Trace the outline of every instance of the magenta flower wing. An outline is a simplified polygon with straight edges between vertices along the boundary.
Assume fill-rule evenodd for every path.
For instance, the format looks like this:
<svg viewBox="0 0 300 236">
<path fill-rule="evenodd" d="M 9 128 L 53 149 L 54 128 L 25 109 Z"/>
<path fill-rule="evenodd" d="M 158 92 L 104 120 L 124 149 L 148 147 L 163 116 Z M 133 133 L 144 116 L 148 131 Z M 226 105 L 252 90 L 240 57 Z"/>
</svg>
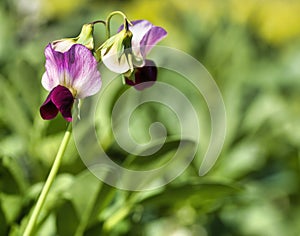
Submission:
<svg viewBox="0 0 300 236">
<path fill-rule="evenodd" d="M 134 73 L 128 75 L 124 74 L 126 84 L 133 86 L 138 90 L 142 90 L 153 85 L 157 78 L 157 68 L 154 62 L 146 59 L 147 55 L 154 46 L 167 35 L 166 30 L 161 27 L 154 25 L 148 21 L 144 20 L 138 20 L 130 22 L 133 24 L 128 27 L 133 36 L 132 37 L 131 46 L 132 44 L 133 63 L 131 63 L 135 66 Z M 119 32 L 124 29 L 124 25 L 119 28 Z"/>
<path fill-rule="evenodd" d="M 97 62 L 89 49 L 84 46 L 79 44 L 76 44 L 71 47 L 69 51 L 65 52 L 65 79 L 67 87 L 71 87 L 71 89 L 75 90 L 76 95 L 74 94 L 79 99 L 93 95 L 99 91 L 102 83 L 100 74 L 97 68 Z"/>
<path fill-rule="evenodd" d="M 156 44 L 165 37 L 166 37 L 167 33 L 163 28 L 157 26 L 153 26 L 144 36 L 140 42 L 141 52 L 143 57 L 145 57 Z"/>
<path fill-rule="evenodd" d="M 163 28 L 158 26 L 154 26 L 153 24 L 146 20 L 135 20 L 137 21 L 132 21 L 132 26 L 129 26 L 129 30 L 131 31 L 133 35 L 132 42 L 132 47 L 135 55 L 139 57 L 141 57 L 145 59 L 146 56 L 153 47 L 154 46 L 167 35 L 167 32 Z"/>
<path fill-rule="evenodd" d="M 64 81 L 64 57 L 63 53 L 58 52 L 52 49 L 51 44 L 48 44 L 45 50 L 46 63 L 45 66 L 46 70 L 42 78 L 42 84 L 45 89 L 49 91 L 50 91 L 59 84 Z"/>
<path fill-rule="evenodd" d="M 142 45 L 140 44 L 143 38 L 151 28 L 152 26 L 152 25 L 149 21 L 143 20 L 135 20 L 137 21 L 132 21 L 132 26 L 129 26 L 129 30 L 131 31 L 133 35 L 132 40 L 132 46 L 135 57 L 136 56 L 140 58 L 144 58 L 140 51 L 141 50 L 140 46 Z"/>
<path fill-rule="evenodd" d="M 132 35 L 131 44 L 131 48 L 124 49 L 124 47 L 120 47 L 120 43 L 123 43 L 124 39 L 123 35 L 125 35 L 124 24 L 119 28 L 118 33 L 107 40 L 105 44 L 101 50 L 101 55 L 103 63 L 112 71 L 122 74 L 127 72 L 135 67 L 139 68 L 144 66 L 146 62 L 146 55 L 153 47 L 156 44 L 163 38 L 167 35 L 167 32 L 162 28 L 154 25 L 148 21 L 144 20 L 137 20 L 135 21 L 131 21 L 132 25 L 129 25 L 129 30 Z"/>
</svg>

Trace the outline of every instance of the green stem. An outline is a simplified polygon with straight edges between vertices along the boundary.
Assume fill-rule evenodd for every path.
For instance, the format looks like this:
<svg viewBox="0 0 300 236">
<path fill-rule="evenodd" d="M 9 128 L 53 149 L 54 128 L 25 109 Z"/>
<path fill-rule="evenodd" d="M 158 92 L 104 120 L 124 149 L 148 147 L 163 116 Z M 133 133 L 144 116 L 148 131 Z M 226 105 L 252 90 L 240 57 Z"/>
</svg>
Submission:
<svg viewBox="0 0 300 236">
<path fill-rule="evenodd" d="M 125 22 L 128 22 L 127 21 L 127 17 L 123 12 L 119 11 L 115 11 L 111 12 L 108 16 L 106 20 L 106 35 L 107 39 L 110 38 L 110 22 L 111 18 L 115 15 L 119 15 L 123 16 Z M 125 25 L 127 23 L 124 23 L 124 24 Z"/>
<path fill-rule="evenodd" d="M 60 166 L 62 158 L 65 152 L 66 148 L 71 136 L 71 123 L 69 123 L 66 131 L 62 141 L 59 148 L 53 164 L 42 191 L 38 199 L 35 207 L 31 215 L 27 225 L 24 232 L 23 236 L 28 236 L 32 235 L 37 219 L 42 208 L 45 202 L 46 198 L 54 180 Z"/>
<path fill-rule="evenodd" d="M 101 23 L 105 26 L 106 26 L 106 22 L 102 20 L 97 20 L 90 23 L 90 24 L 94 25 L 100 23 Z"/>
<path fill-rule="evenodd" d="M 112 230 L 112 228 L 116 227 L 117 224 L 122 220 L 129 214 L 132 207 L 131 205 L 126 205 L 121 208 L 106 221 L 105 222 L 103 226 L 103 229 L 106 235 L 107 234 Z"/>
</svg>

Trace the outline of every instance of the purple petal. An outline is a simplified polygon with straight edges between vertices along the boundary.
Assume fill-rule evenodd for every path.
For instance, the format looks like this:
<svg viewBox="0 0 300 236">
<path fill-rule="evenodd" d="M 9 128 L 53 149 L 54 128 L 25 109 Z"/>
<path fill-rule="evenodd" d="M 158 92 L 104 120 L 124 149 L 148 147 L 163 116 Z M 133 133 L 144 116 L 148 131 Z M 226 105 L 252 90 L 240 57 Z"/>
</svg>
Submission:
<svg viewBox="0 0 300 236">
<path fill-rule="evenodd" d="M 142 47 L 142 52 L 143 56 L 146 56 L 153 47 L 154 46 L 161 40 L 165 37 L 166 37 L 167 33 L 163 28 L 156 26 L 154 26 L 146 33 L 140 42 L 140 46 Z"/>
<path fill-rule="evenodd" d="M 133 86 L 138 90 L 142 90 L 149 87 L 153 85 L 157 78 L 157 68 L 154 62 L 150 60 L 146 60 L 145 66 L 138 68 L 135 69 L 134 78 L 135 76 L 134 80 L 130 80 L 129 78 L 125 78 L 125 83 L 131 86 Z"/>
<path fill-rule="evenodd" d="M 144 20 L 138 20 L 132 22 L 133 26 L 129 26 L 129 30 L 132 32 L 133 36 L 132 41 L 133 47 L 138 46 L 140 46 L 140 43 L 145 35 L 149 32 L 154 25 L 148 21 Z"/>
<path fill-rule="evenodd" d="M 74 101 L 74 99 L 72 93 L 66 87 L 58 85 L 58 86 L 53 89 L 48 96 L 46 100 L 43 104 L 40 109 L 40 113 L 42 118 L 48 120 L 55 118 L 59 110 L 66 121 L 71 122 L 72 120 L 72 115 L 71 111 Z"/>
<path fill-rule="evenodd" d="M 65 80 L 68 86 L 76 90 L 76 97 L 82 98 L 93 95 L 98 92 L 102 85 L 100 74 L 97 68 L 97 62 L 89 49 L 84 46 L 80 44 L 74 44 L 68 51 L 64 53 L 65 67 L 66 73 Z"/>
<path fill-rule="evenodd" d="M 44 88 L 50 91 L 58 85 L 62 85 L 66 87 L 71 88 L 74 92 L 77 98 L 82 98 L 93 95 L 98 92 L 101 86 L 101 80 L 99 71 L 97 69 L 97 61 L 93 56 L 90 50 L 84 46 L 80 44 L 76 44 L 72 45 L 68 51 L 62 53 L 54 50 L 50 44 L 45 48 L 46 64 L 46 71 L 43 76 L 42 81 Z"/>
<path fill-rule="evenodd" d="M 64 80 L 64 57 L 63 53 L 57 52 L 53 50 L 51 44 L 50 45 L 49 43 L 45 49 L 46 65 L 45 63 L 46 71 L 43 75 L 42 80 L 42 84 L 45 89 L 49 91 L 50 91 Z"/>
<path fill-rule="evenodd" d="M 72 121 L 72 116 L 71 111 L 74 101 L 73 95 L 72 94 L 69 89 L 65 88 L 67 87 L 61 86 L 60 85 L 56 87 L 53 90 L 52 94 L 51 99 L 53 103 L 61 113 L 65 120 L 69 121 L 68 122 Z"/>
<path fill-rule="evenodd" d="M 133 33 L 132 44 L 132 48 L 135 55 L 142 58 L 145 58 L 147 53 L 152 49 L 155 44 L 156 44 L 167 35 L 167 32 L 162 28 L 154 25 L 148 21 L 144 20 L 135 20 L 137 21 L 132 21 L 132 26 L 129 26 L 129 30 Z M 120 26 L 119 30 L 123 30 L 123 26 Z"/>
<path fill-rule="evenodd" d="M 133 26 L 129 26 L 129 30 L 131 31 L 133 35 L 132 40 L 132 49 L 134 53 L 135 56 L 146 59 L 145 58 L 145 54 L 142 54 L 141 51 L 141 42 L 145 35 L 150 31 L 153 26 L 149 21 L 143 20 L 139 20 L 135 21 L 132 21 Z"/>
<path fill-rule="evenodd" d="M 144 20 L 135 20 L 133 21 L 129 21 L 132 23 L 132 27 L 131 25 L 129 25 L 129 29 L 131 30 L 133 26 L 137 25 L 145 25 L 143 26 L 148 25 L 151 27 L 153 26 L 152 23 L 148 22 L 150 21 Z M 124 25 L 125 24 L 123 24 L 119 27 L 118 31 L 119 33 L 122 29 L 123 31 Z M 144 26 L 143 28 L 145 28 Z"/>
</svg>

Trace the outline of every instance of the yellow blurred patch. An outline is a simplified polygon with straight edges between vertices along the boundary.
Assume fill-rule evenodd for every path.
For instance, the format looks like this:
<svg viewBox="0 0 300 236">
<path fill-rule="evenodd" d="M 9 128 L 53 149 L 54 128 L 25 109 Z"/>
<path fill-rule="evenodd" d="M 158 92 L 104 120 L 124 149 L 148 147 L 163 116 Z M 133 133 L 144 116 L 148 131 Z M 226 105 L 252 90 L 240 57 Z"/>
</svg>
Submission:
<svg viewBox="0 0 300 236">
<path fill-rule="evenodd" d="M 261 5 L 257 10 L 257 16 L 254 20 L 256 24 L 259 33 L 263 38 L 271 43 L 276 44 L 281 44 L 286 42 L 300 35 L 300 1 L 284 1 L 280 0 L 274 1 L 264 1 Z"/>
<path fill-rule="evenodd" d="M 264 40 L 269 43 L 276 45 L 280 45 L 300 36 L 300 0 L 250 0 L 246 1 L 238 0 L 186 0 L 182 1 L 166 0 L 154 0 L 150 1 L 142 0 L 135 0 L 133 1 L 119 3 L 122 9 L 115 9 L 124 11 L 130 19 L 146 19 L 150 21 L 154 24 L 163 26 L 172 36 L 173 40 L 165 39 L 169 46 L 180 46 L 181 50 L 188 46 L 182 40 L 182 29 L 178 28 L 176 20 L 180 21 L 185 14 L 194 18 L 194 22 L 205 22 L 209 28 L 221 23 L 225 19 L 229 19 L 231 22 L 244 25 L 251 25 L 253 30 Z M 60 18 L 70 14 L 85 4 L 89 4 L 87 0 L 41 0 L 41 15 L 47 19 Z M 181 45 L 175 45 L 177 40 Z"/>
<path fill-rule="evenodd" d="M 84 0 L 42 0 L 41 3 L 41 14 L 45 17 L 49 19 L 56 18 L 61 18 L 71 13 L 75 10 L 80 8 L 86 1 Z"/>
</svg>

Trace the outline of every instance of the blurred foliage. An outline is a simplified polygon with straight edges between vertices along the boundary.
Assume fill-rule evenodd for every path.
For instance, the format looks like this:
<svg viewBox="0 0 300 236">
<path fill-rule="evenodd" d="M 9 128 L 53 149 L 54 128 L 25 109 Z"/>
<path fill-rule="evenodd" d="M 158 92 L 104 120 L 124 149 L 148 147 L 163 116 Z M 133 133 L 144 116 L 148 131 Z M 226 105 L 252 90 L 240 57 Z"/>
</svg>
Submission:
<svg viewBox="0 0 300 236">
<path fill-rule="evenodd" d="M 43 49 L 52 40 L 78 35 L 82 24 L 104 17 L 112 10 L 122 10 L 132 19 L 146 19 L 167 29 L 169 35 L 161 44 L 183 50 L 198 59 L 214 77 L 224 97 L 228 121 L 226 143 L 217 164 L 205 177 L 198 177 L 197 172 L 201 162 L 201 155 L 197 155 L 192 164 L 183 174 L 170 184 L 154 191 L 142 192 L 130 192 L 118 190 L 101 182 L 89 172 L 80 159 L 73 141 L 69 145 L 61 168 L 39 220 L 36 235 L 225 235 L 268 235 L 273 236 L 298 235 L 300 231 L 300 178 L 299 174 L 300 112 L 300 2 L 296 0 L 251 0 L 247 1 L 227 0 L 146 1 L 142 0 L 119 1 L 73 0 L 56 1 L 44 0 L 1 0 L 0 5 L 0 165 L 0 235 L 16 235 L 24 229 L 28 214 L 33 206 L 48 173 L 66 125 L 61 117 L 48 122 L 41 120 L 38 109 L 46 94 L 40 83 L 44 67 Z M 104 146 L 120 160 L 126 160 L 127 155 L 117 148 L 108 130 L 101 135 L 107 135 Z M 146 126 L 155 120 L 153 109 L 159 109 L 151 107 L 137 112 L 137 123 L 146 122 Z M 157 116 L 165 122 L 169 134 L 177 130 L 176 125 L 168 123 L 169 118 L 164 118 L 164 111 Z M 204 106 L 198 112 L 203 115 L 202 126 L 210 127 L 208 111 Z M 209 128 L 204 128 L 203 141 L 200 146 L 206 146 L 209 136 Z M 184 89 L 184 82 L 180 78 L 172 77 L 173 84 Z M 96 26 L 98 42 L 104 38 L 104 29 Z M 138 132 L 135 136 L 146 141 L 149 134 Z M 168 81 L 168 73 L 162 72 L 159 80 Z M 112 93 L 112 101 L 120 95 L 121 90 Z M 146 165 L 145 161 L 134 161 L 134 165 Z M 191 99 L 197 99 L 196 95 L 190 94 Z M 119 22 L 114 20 L 115 29 Z"/>
</svg>

